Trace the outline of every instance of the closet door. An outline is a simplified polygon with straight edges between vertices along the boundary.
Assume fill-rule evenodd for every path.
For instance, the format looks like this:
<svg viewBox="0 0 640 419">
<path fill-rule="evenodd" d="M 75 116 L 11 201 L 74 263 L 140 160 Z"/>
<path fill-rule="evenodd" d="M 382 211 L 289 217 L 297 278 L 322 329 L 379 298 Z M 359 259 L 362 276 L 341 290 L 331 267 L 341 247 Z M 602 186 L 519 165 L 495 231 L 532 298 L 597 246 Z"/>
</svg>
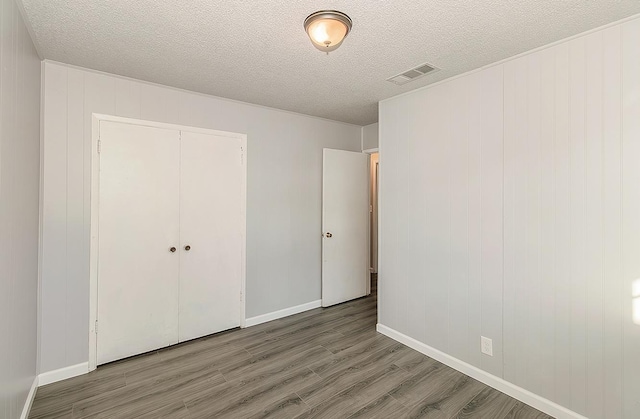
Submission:
<svg viewBox="0 0 640 419">
<path fill-rule="evenodd" d="M 180 225 L 181 260 L 180 265 L 180 342 L 240 326 L 240 310 L 242 239 L 241 233 L 244 220 L 242 212 L 242 166 L 241 143 L 239 139 L 183 131 L 181 140 Z"/>
<path fill-rule="evenodd" d="M 100 139 L 99 234 L 97 363 L 101 364 L 177 343 L 179 338 L 178 323 L 179 234 L 180 131 L 101 121 L 100 126 Z"/>
</svg>

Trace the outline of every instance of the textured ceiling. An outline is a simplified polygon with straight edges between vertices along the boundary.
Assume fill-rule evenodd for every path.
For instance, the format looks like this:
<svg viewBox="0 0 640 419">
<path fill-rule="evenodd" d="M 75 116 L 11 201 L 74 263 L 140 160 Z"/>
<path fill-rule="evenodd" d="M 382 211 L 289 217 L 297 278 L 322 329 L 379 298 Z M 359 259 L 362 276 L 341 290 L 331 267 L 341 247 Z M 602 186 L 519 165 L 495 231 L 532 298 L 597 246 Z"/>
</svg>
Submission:
<svg viewBox="0 0 640 419">
<path fill-rule="evenodd" d="M 43 58 L 223 97 L 361 125 L 377 122 L 377 101 L 447 78 L 640 12 L 640 0 L 419 0 L 368 1 L 214 0 L 21 0 Z M 327 56 L 312 46 L 301 25 L 308 14 L 320 9 L 336 9 L 347 13 L 353 20 L 353 30 L 340 48 Z M 384 79 L 425 62 L 435 65 L 442 71 L 399 87 Z"/>
</svg>

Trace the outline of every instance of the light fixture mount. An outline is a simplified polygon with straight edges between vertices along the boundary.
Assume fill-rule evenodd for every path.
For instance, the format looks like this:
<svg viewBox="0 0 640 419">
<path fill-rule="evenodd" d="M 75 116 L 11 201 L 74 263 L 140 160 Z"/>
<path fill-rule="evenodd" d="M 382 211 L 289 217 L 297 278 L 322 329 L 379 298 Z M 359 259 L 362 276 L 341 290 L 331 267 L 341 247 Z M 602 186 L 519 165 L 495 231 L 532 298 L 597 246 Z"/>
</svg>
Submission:
<svg viewBox="0 0 640 419">
<path fill-rule="evenodd" d="M 304 28 L 315 47 L 321 51 L 328 53 L 338 48 L 344 39 L 350 33 L 352 26 L 352 20 L 345 14 L 341 12 L 333 10 L 321 10 L 313 13 L 306 18 L 304 22 Z"/>
</svg>

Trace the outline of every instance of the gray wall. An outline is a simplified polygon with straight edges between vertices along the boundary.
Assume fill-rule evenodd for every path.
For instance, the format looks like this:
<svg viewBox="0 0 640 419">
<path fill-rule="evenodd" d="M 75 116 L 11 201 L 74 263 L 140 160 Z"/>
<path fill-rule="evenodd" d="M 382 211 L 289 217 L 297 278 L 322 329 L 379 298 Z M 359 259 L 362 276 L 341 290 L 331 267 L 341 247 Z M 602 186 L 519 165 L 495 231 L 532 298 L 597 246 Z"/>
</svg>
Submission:
<svg viewBox="0 0 640 419">
<path fill-rule="evenodd" d="M 40 61 L 14 0 L 0 0 L 0 118 L 0 418 L 18 418 L 22 412 L 27 396 L 36 376 L 37 344 L 37 298 L 40 160 Z"/>
<path fill-rule="evenodd" d="M 362 127 L 362 150 L 368 150 L 378 148 L 379 139 L 378 141 L 379 133 L 378 131 L 379 127 L 379 123 L 375 123 Z"/>
<path fill-rule="evenodd" d="M 640 418 L 640 326 L 633 322 L 632 285 L 640 276 L 640 19 L 601 30 L 429 88 L 381 102 L 380 109 L 380 303 L 380 323 L 445 353 L 590 418 Z M 493 358 L 480 353 L 480 335 L 493 339 Z"/>
<path fill-rule="evenodd" d="M 89 301 L 89 270 L 91 113 L 99 113 L 242 133 L 248 134 L 247 258 L 247 318 L 321 299 L 321 201 L 322 147 L 360 151 L 361 127 L 349 125 L 183 91 L 47 62 L 45 66 L 44 105 L 44 183 L 41 368 L 45 372 L 88 361 Z"/>
</svg>

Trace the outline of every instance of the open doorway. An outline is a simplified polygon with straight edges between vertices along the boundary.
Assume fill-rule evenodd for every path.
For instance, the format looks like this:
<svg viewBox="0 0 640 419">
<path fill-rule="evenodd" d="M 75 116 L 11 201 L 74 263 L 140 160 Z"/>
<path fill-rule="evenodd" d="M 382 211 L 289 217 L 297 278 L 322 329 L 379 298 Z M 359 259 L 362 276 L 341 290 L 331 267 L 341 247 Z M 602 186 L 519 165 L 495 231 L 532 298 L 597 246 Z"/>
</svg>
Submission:
<svg viewBox="0 0 640 419">
<path fill-rule="evenodd" d="M 369 155 L 369 257 L 370 273 L 369 294 L 377 294 L 378 268 L 378 216 L 379 166 L 379 153 L 377 149 L 363 151 Z"/>
<path fill-rule="evenodd" d="M 375 152 L 370 155 L 370 225 L 370 268 L 372 274 L 377 274 L 378 268 L 378 184 L 379 162 L 379 153 Z"/>
</svg>

